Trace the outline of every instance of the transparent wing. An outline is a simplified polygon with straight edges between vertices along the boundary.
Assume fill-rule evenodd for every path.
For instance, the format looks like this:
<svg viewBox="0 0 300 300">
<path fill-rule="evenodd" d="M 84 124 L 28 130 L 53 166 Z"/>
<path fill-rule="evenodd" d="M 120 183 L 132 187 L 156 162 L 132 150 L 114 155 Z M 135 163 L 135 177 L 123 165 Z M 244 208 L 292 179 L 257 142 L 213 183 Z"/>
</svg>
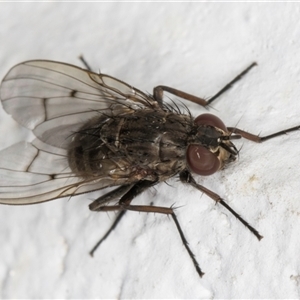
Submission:
<svg viewBox="0 0 300 300">
<path fill-rule="evenodd" d="M 70 65 L 58 62 L 37 60 L 24 62 L 13 67 L 4 78 L 1 85 L 1 100 L 4 108 L 17 122 L 33 131 L 37 138 L 33 143 L 22 142 L 14 145 L 0 152 L 0 203 L 13 204 L 31 204 L 84 193 L 116 185 L 122 185 L 128 183 L 128 178 L 113 179 L 105 174 L 98 178 L 90 180 L 81 178 L 73 174 L 68 163 L 67 150 L 73 134 L 89 120 L 99 114 L 119 115 L 130 111 L 147 107 L 157 107 L 157 103 L 149 96 L 125 83 L 107 75 L 98 74 Z"/>
<path fill-rule="evenodd" d="M 70 141 L 72 133 L 77 131 L 85 122 L 100 113 L 111 114 L 118 114 L 141 108 L 150 107 L 159 109 L 156 101 L 151 97 L 123 82 L 110 76 L 102 74 L 98 74 L 67 64 L 58 62 L 41 60 L 23 62 L 13 67 L 4 78 L 1 85 L 1 100 L 4 108 L 18 123 L 32 130 L 36 137 L 50 145 L 61 148 L 66 149 Z"/>
<path fill-rule="evenodd" d="M 13 204 L 17 205 L 38 203 L 68 196 L 76 195 L 116 185 L 121 185 L 126 183 L 126 179 L 114 180 L 108 176 L 89 180 L 84 180 L 74 175 L 68 165 L 68 161 L 65 150 L 56 148 L 45 144 L 36 139 L 31 143 L 25 142 L 21 142 L 3 150 L 0 153 L 0 203 L 5 204 Z"/>
</svg>

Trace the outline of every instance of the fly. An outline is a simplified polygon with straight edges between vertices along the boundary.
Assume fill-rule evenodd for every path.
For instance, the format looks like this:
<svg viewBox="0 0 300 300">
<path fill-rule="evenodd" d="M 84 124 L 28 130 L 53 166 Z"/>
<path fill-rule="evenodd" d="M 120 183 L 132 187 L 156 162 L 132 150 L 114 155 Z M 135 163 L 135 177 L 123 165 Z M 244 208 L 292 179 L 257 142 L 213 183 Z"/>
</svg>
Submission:
<svg viewBox="0 0 300 300">
<path fill-rule="evenodd" d="M 169 215 L 173 219 L 182 241 L 200 277 L 204 274 L 190 248 L 172 207 L 162 207 L 150 205 L 132 205 L 132 200 L 147 189 L 174 176 L 178 176 L 182 182 L 191 185 L 226 208 L 260 240 L 262 237 L 259 232 L 235 212 L 220 196 L 196 182 L 192 174 L 208 176 L 222 169 L 228 164 L 235 161 L 239 153 L 233 142 L 236 139 L 243 138 L 259 143 L 298 129 L 300 125 L 267 136 L 261 137 L 244 131 L 235 127 L 228 127 L 216 116 L 206 113 L 194 118 L 189 111 L 183 112 L 176 104 L 172 105 L 163 102 L 163 93 L 167 92 L 205 107 L 209 105 L 257 64 L 253 63 L 210 99 L 206 100 L 167 86 L 158 86 L 154 88 L 153 95 L 146 94 L 122 81 L 107 75 L 93 73 L 82 58 L 87 70 L 65 63 L 43 60 L 26 61 L 15 66 L 8 72 L 1 84 L 1 99 L 4 110 L 20 124 L 32 131 L 36 138 L 33 142 L 20 142 L 0 152 L 0 203 L 15 205 L 33 204 L 116 186 L 115 189 L 94 200 L 88 207 L 93 211 L 119 211 L 118 216 L 106 234 L 91 251 L 91 255 L 117 225 L 126 211 L 149 212 Z"/>
</svg>

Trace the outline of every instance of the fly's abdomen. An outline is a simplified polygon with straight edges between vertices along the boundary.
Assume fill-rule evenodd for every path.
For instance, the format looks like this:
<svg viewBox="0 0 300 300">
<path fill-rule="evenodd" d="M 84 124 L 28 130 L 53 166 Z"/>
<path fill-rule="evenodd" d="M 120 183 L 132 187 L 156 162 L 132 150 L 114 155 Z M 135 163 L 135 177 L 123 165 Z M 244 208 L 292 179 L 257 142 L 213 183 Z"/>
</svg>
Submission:
<svg viewBox="0 0 300 300">
<path fill-rule="evenodd" d="M 124 161 L 120 157 L 116 148 L 113 143 L 108 142 L 102 135 L 102 128 L 106 123 L 111 123 L 111 119 L 102 116 L 92 119 L 83 126 L 79 131 L 75 133 L 72 141 L 69 147 L 68 154 L 69 165 L 74 173 L 83 178 L 87 178 L 112 175 L 116 169 L 120 169 L 121 159 L 124 166 Z M 116 139 L 117 132 L 113 127 L 111 131 L 115 133 L 113 140 Z M 113 159 L 117 157 L 119 159 Z"/>
</svg>

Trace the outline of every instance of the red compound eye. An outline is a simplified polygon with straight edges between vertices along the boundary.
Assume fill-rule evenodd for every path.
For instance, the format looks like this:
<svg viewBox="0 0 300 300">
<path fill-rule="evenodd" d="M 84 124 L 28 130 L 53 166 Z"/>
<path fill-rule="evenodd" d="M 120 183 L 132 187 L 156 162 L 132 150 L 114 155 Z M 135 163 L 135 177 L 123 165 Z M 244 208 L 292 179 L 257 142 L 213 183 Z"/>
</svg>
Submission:
<svg viewBox="0 0 300 300">
<path fill-rule="evenodd" d="M 186 155 L 188 164 L 190 168 L 194 173 L 205 176 L 211 175 L 220 169 L 220 162 L 216 155 L 212 153 L 204 147 L 199 145 L 190 145 L 187 150 L 187 154 Z M 211 114 L 202 114 L 195 119 L 195 124 L 200 125 L 208 125 L 213 126 L 227 132 L 227 129 L 224 123 L 217 117 Z"/>
<path fill-rule="evenodd" d="M 210 125 L 218 128 L 223 130 L 223 131 L 227 132 L 227 129 L 225 125 L 219 118 L 214 115 L 210 114 L 202 114 L 197 117 L 194 122 L 198 125 Z"/>
<path fill-rule="evenodd" d="M 202 146 L 194 145 L 190 145 L 187 150 L 187 155 L 186 153 L 187 161 L 187 162 L 191 170 L 195 173 L 199 175 L 208 176 L 206 175 L 211 175 L 220 169 L 220 162 L 216 155 L 215 155 L 209 151 L 209 150 Z"/>
</svg>

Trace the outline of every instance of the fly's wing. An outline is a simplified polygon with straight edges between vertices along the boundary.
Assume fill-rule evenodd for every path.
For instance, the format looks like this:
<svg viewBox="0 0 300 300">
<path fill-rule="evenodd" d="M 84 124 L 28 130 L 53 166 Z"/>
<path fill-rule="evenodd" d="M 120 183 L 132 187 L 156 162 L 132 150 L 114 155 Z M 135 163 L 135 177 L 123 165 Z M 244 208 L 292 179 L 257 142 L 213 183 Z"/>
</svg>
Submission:
<svg viewBox="0 0 300 300">
<path fill-rule="evenodd" d="M 68 64 L 58 62 L 41 60 L 23 62 L 13 67 L 4 78 L 1 85 L 1 99 L 3 107 L 18 123 L 32 130 L 36 137 L 48 144 L 56 147 L 66 149 L 72 137 L 72 133 L 76 132 L 85 122 L 100 113 L 111 114 L 117 114 L 124 113 L 129 111 L 147 107 L 159 109 L 157 102 L 151 97 L 125 83 L 107 75 L 94 73 Z"/>
<path fill-rule="evenodd" d="M 25 142 L 17 143 L 10 147 L 5 149 L 0 152 L 0 203 L 13 205 L 30 204 L 48 201 L 63 197 L 76 195 L 105 188 L 111 186 L 127 184 L 126 179 L 121 179 L 115 180 L 107 175 L 89 180 L 85 180 L 74 175 L 69 167 L 66 150 L 57 148 L 43 143 L 37 139 L 31 143 Z"/>
<path fill-rule="evenodd" d="M 7 74 L 1 84 L 1 99 L 4 109 L 20 124 L 32 130 L 38 139 L 32 143 L 22 142 L 14 145 L 0 152 L 0 203 L 11 204 L 28 204 L 42 202 L 62 197 L 75 195 L 116 185 L 128 184 L 125 177 L 116 180 L 104 175 L 102 177 L 89 180 L 80 178 L 74 175 L 69 167 L 67 155 L 68 146 L 73 134 L 86 122 L 95 116 L 101 114 L 109 114 L 116 115 L 144 108 L 154 108 L 159 109 L 156 102 L 149 96 L 121 81 L 109 76 L 95 73 L 67 64 L 50 61 L 28 61 L 15 66 Z"/>
</svg>

